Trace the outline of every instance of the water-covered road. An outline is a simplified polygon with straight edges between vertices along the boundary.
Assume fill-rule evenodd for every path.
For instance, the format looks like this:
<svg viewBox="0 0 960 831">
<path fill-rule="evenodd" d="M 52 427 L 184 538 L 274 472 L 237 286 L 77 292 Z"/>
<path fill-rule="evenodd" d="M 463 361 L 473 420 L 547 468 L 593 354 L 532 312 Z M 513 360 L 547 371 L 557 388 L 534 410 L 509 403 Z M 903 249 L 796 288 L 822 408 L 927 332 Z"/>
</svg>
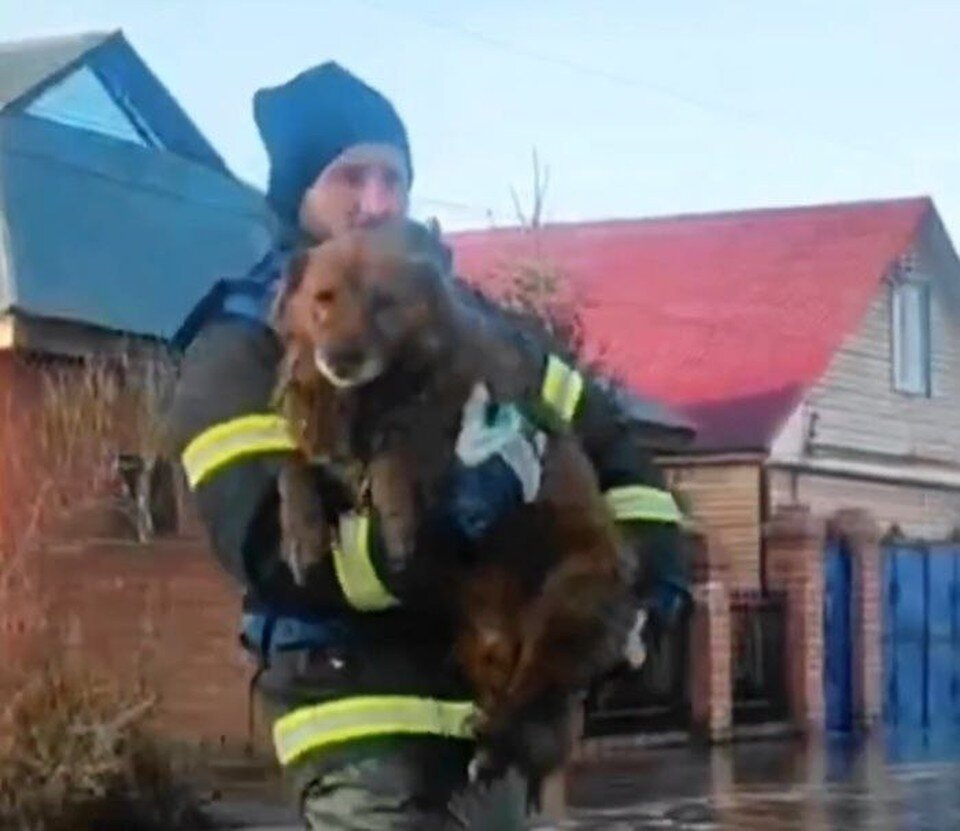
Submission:
<svg viewBox="0 0 960 831">
<path fill-rule="evenodd" d="M 806 746 L 782 741 L 747 743 L 707 750 L 690 748 L 653 750 L 633 754 L 629 761 L 610 761 L 579 770 L 570 783 L 571 816 L 561 827 L 583 829 L 771 829 L 843 830 L 854 829 L 960 829 L 960 737 L 941 736 L 879 737 L 865 743 L 835 740 Z"/>
</svg>

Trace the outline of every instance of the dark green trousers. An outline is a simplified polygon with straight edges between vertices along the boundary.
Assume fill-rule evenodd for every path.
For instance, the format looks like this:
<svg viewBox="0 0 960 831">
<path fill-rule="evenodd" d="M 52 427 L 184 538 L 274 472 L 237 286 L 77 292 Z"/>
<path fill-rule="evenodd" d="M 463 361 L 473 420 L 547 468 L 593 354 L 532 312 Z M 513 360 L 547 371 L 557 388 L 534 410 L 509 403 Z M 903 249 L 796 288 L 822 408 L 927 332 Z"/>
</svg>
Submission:
<svg viewBox="0 0 960 831">
<path fill-rule="evenodd" d="M 526 790 L 520 777 L 511 775 L 489 785 L 470 784 L 466 777 L 467 747 L 462 743 L 397 738 L 348 759 L 304 782 L 301 791 L 301 813 L 306 826 L 311 831 L 448 831 L 467 829 L 479 831 L 518 831 L 525 827 Z"/>
<path fill-rule="evenodd" d="M 476 829 L 480 831 L 517 831 L 525 826 L 526 788 L 519 775 L 485 786 L 470 784 L 467 770 L 475 749 L 471 742 L 434 736 L 408 735 L 359 740 L 307 753 L 285 769 L 286 779 L 308 830 L 356 831 Z M 427 649 L 431 644 L 415 641 L 411 634 L 391 644 L 380 640 L 343 652 L 339 662 L 328 660 L 323 652 L 288 652 L 277 654 L 257 683 L 270 723 L 293 709 L 331 698 L 372 691 L 408 694 L 396 679 L 412 679 L 439 698 L 462 698 L 461 688 L 442 684 L 449 673 L 443 661 L 444 652 L 434 656 Z M 415 683 L 408 693 L 418 694 Z"/>
</svg>

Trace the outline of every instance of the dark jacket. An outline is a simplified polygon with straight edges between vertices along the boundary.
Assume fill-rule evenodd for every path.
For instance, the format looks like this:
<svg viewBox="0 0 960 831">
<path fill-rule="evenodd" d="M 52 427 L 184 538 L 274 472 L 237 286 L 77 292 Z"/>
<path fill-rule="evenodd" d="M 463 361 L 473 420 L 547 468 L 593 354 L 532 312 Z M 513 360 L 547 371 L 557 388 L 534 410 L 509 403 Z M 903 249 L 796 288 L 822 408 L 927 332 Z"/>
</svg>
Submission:
<svg viewBox="0 0 960 831">
<path fill-rule="evenodd" d="M 435 611 L 406 601 L 379 566 L 382 558 L 374 518 L 363 542 L 366 570 L 352 571 L 329 559 L 300 587 L 279 554 L 279 502 L 276 479 L 286 453 L 292 448 L 269 408 L 281 347 L 265 321 L 284 256 L 275 253 L 244 280 L 219 284 L 198 306 L 175 340 L 184 351 L 178 384 L 168 421 L 176 452 L 182 454 L 214 552 L 223 566 L 246 589 L 245 608 L 259 623 L 251 638 L 266 648 L 269 666 L 259 683 L 277 717 L 327 702 L 373 696 L 411 696 L 437 701 L 464 701 L 469 694 L 449 654 L 453 627 L 438 622 Z M 569 422 L 581 438 L 616 517 L 647 542 L 636 586 L 640 597 L 669 585 L 683 591 L 684 577 L 679 561 L 679 514 L 645 445 L 641 431 L 612 392 L 582 374 L 537 339 L 519 335 L 532 350 L 540 350 L 544 368 L 543 412 Z M 270 652 L 280 631 L 263 631 L 263 619 L 286 618 L 308 622 L 312 639 L 309 666 Z M 336 512 L 336 491 L 317 471 L 317 485 Z M 428 733 L 456 734 L 442 718 Z"/>
</svg>

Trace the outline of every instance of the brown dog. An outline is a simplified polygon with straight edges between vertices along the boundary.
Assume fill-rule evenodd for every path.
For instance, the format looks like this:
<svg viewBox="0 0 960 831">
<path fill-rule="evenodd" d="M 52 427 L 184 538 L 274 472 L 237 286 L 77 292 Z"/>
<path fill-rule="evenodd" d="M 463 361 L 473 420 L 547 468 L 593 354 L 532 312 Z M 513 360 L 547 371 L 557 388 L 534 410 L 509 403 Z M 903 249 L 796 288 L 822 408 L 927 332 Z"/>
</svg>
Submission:
<svg viewBox="0 0 960 831">
<path fill-rule="evenodd" d="M 524 403 L 538 395 L 542 368 L 475 307 L 461 301 L 430 233 L 411 222 L 374 230 L 350 232 L 310 250 L 295 262 L 277 307 L 276 324 L 285 345 L 281 390 L 284 411 L 292 423 L 305 459 L 325 458 L 347 473 L 358 502 L 368 498 L 380 515 L 392 573 L 402 576 L 421 555 L 421 521 L 437 503 L 454 455 L 466 401 L 482 392 L 495 401 Z M 448 548 L 432 555 L 439 571 L 454 574 L 460 627 L 456 655 L 482 711 L 477 733 L 492 771 L 516 763 L 533 782 L 562 763 L 570 741 L 567 731 L 573 694 L 617 660 L 620 648 L 618 622 L 627 602 L 627 583 L 618 536 L 588 460 L 572 434 L 552 429 L 546 443 L 540 489 L 534 501 L 513 512 L 486 535 L 470 559 Z M 303 495 L 306 479 L 292 466 L 284 488 L 285 532 L 297 550 L 325 557 L 325 537 L 302 517 L 314 494 Z"/>
</svg>

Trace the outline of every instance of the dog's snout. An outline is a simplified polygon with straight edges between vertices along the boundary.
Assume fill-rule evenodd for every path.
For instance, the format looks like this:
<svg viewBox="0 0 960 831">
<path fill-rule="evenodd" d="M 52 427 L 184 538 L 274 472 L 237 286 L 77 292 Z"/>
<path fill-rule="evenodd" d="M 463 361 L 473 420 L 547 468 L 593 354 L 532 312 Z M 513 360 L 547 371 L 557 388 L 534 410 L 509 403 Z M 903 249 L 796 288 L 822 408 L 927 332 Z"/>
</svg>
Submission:
<svg viewBox="0 0 960 831">
<path fill-rule="evenodd" d="M 358 345 L 345 345 L 334 349 L 329 355 L 329 360 L 332 366 L 341 374 L 347 376 L 351 375 L 362 367 L 367 359 L 366 351 Z"/>
</svg>

